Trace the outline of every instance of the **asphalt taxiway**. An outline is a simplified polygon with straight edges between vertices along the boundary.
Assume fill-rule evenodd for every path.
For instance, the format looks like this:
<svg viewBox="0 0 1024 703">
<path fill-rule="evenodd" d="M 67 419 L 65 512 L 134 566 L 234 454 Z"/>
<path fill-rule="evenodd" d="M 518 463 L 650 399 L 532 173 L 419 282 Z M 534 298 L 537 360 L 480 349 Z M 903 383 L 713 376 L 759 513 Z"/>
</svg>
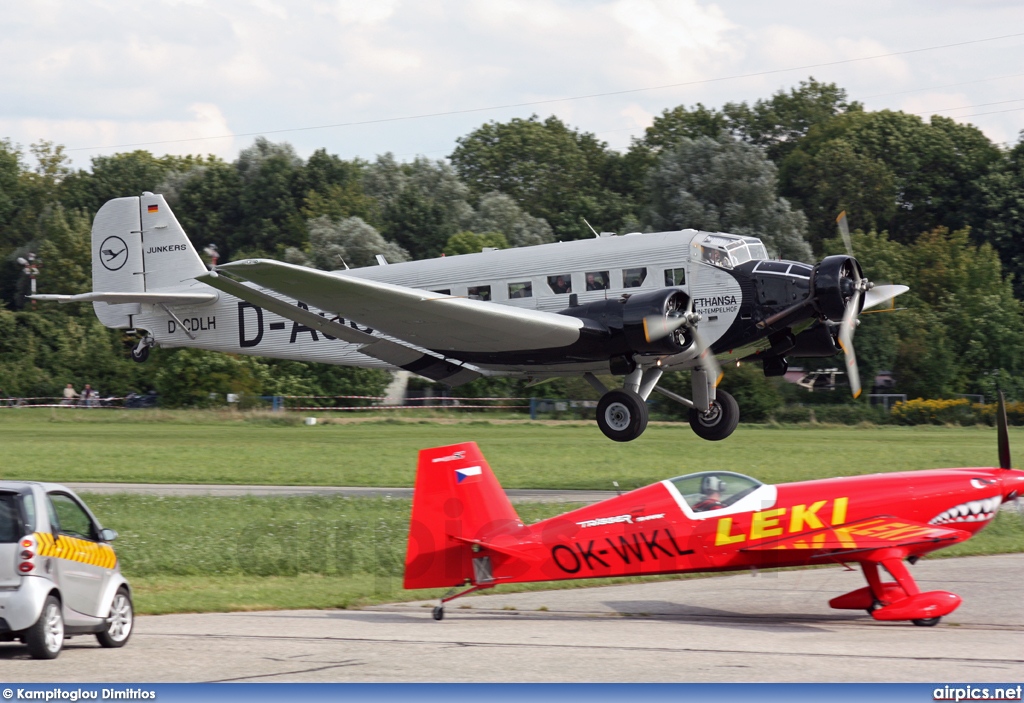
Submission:
<svg viewBox="0 0 1024 703">
<path fill-rule="evenodd" d="M 947 589 L 964 597 L 963 605 L 934 628 L 875 621 L 863 612 L 830 610 L 828 599 L 864 585 L 861 573 L 837 567 L 730 575 L 642 584 L 464 597 L 449 604 L 443 622 L 431 619 L 432 602 L 390 604 L 357 611 L 292 611 L 191 614 L 139 617 L 131 642 L 121 650 L 101 650 L 90 637 L 71 640 L 56 662 L 29 660 L 23 647 L 0 644 L 0 670 L 8 682 L 201 682 L 230 681 L 303 682 L 749 682 L 1024 682 L 1024 554 L 921 561 L 911 569 L 922 590 Z"/>
</svg>

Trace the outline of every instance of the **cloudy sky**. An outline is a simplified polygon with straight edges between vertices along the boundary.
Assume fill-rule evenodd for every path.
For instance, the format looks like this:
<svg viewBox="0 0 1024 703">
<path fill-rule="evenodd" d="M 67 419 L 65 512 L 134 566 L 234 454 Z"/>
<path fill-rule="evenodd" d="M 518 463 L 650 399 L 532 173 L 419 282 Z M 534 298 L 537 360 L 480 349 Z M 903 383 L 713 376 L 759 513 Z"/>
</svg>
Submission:
<svg viewBox="0 0 1024 703">
<path fill-rule="evenodd" d="M 486 121 L 552 114 L 623 149 L 665 108 L 699 102 L 709 106 L 767 97 L 810 76 L 837 83 L 868 108 L 945 115 L 976 124 L 996 143 L 1015 143 L 1024 124 L 1024 4 L 1018 0 L 721 0 L 309 0 L 147 0 L 0 0 L 0 136 L 24 147 L 44 138 L 66 146 L 77 167 L 88 167 L 90 157 L 143 147 L 157 154 L 211 153 L 230 160 L 258 134 L 293 144 L 303 157 L 320 147 L 346 158 L 368 158 L 389 151 L 405 161 L 419 154 L 442 159 L 455 147 L 455 140 Z"/>
</svg>

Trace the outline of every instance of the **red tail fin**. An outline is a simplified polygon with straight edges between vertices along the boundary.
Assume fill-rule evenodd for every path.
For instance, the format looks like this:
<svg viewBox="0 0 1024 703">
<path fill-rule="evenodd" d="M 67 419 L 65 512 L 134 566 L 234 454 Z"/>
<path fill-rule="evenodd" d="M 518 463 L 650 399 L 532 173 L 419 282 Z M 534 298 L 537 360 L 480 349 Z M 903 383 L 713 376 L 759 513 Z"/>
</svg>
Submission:
<svg viewBox="0 0 1024 703">
<path fill-rule="evenodd" d="M 411 524 L 406 559 L 404 587 L 410 589 L 461 585 L 474 577 L 471 542 L 484 542 L 499 534 L 517 531 L 523 525 L 474 441 L 420 451 L 413 499 Z"/>
</svg>

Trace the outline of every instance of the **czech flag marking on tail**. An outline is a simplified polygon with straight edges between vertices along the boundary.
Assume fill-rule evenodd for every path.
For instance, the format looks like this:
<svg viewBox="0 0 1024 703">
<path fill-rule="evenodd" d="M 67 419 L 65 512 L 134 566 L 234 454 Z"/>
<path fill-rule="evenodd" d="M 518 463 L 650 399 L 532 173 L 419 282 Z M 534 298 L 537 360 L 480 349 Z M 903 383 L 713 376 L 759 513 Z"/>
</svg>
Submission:
<svg viewBox="0 0 1024 703">
<path fill-rule="evenodd" d="M 482 469 L 481 466 L 474 466 L 460 469 L 456 469 L 457 484 L 461 484 L 468 479 L 472 479 L 479 480 L 482 473 Z"/>
</svg>

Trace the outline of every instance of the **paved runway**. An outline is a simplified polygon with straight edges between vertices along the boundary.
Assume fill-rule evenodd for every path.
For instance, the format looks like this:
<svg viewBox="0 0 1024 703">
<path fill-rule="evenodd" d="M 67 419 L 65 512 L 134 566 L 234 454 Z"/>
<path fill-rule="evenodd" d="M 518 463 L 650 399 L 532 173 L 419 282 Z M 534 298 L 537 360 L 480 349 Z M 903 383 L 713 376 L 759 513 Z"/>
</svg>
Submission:
<svg viewBox="0 0 1024 703">
<path fill-rule="evenodd" d="M 836 567 L 608 587 L 467 597 L 450 604 L 444 622 L 432 621 L 429 603 L 394 604 L 357 611 L 299 611 L 140 617 L 132 641 L 122 650 L 101 650 L 90 637 L 72 640 L 56 662 L 31 661 L 19 645 L 0 645 L 0 671 L 7 682 L 265 681 L 269 682 L 480 681 L 702 682 L 709 681 L 1024 682 L 1024 554 L 922 561 L 911 570 L 923 590 L 948 589 L 964 597 L 964 605 L 935 628 L 876 622 L 864 613 L 829 610 L 827 599 L 863 585 L 862 575 Z"/>
</svg>

